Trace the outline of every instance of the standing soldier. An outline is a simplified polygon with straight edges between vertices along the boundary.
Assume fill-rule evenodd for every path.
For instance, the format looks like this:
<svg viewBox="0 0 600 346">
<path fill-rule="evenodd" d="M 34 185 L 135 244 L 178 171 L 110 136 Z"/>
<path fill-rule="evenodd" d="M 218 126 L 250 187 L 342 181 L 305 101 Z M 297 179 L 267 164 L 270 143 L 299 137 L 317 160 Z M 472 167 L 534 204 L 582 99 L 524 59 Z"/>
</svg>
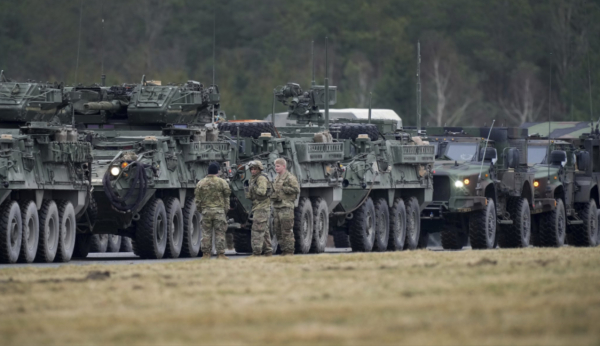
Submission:
<svg viewBox="0 0 600 346">
<path fill-rule="evenodd" d="M 300 190 L 299 185 L 295 176 L 286 170 L 287 162 L 282 158 L 275 159 L 275 169 L 278 174 L 274 184 L 274 190 L 271 198 L 273 202 L 274 212 L 274 226 L 276 235 L 282 250 L 282 255 L 293 255 L 295 242 L 293 233 L 294 217 L 294 205 Z"/>
<path fill-rule="evenodd" d="M 271 191 L 269 182 L 265 174 L 261 173 L 264 169 L 261 161 L 250 161 L 249 166 L 252 176 L 246 192 L 246 197 L 252 201 L 252 205 L 253 221 L 251 235 L 251 241 L 253 253 L 253 257 L 261 256 L 264 247 L 265 256 L 272 256 L 271 236 L 268 227 L 268 223 L 270 211 L 270 200 L 269 196 Z"/>
<path fill-rule="evenodd" d="M 198 182 L 195 191 L 195 200 L 198 211 L 202 214 L 202 230 L 201 249 L 203 253 L 202 259 L 209 259 L 212 251 L 212 236 L 214 230 L 218 259 L 228 259 L 225 255 L 226 242 L 225 238 L 227 227 L 226 214 L 229 208 L 229 199 L 231 192 L 230 188 L 227 182 L 217 176 L 220 170 L 219 164 L 215 162 L 211 162 L 208 169 L 208 176 Z"/>
</svg>

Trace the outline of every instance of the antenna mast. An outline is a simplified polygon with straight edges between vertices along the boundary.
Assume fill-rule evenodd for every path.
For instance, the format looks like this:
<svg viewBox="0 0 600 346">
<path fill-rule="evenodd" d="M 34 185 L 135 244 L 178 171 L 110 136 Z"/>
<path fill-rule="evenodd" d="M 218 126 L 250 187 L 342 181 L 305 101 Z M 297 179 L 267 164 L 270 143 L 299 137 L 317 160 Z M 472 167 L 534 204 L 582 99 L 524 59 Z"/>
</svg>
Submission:
<svg viewBox="0 0 600 346">
<path fill-rule="evenodd" d="M 329 89 L 328 68 L 328 39 L 326 36 L 325 41 L 325 55 L 326 59 L 325 74 L 325 125 L 325 131 L 329 131 Z"/>
<path fill-rule="evenodd" d="M 77 53 L 76 62 L 75 81 L 75 85 L 77 85 L 78 77 L 79 60 L 80 54 L 80 46 L 81 36 L 82 16 L 83 0 L 81 0 L 80 5 L 80 12 L 79 25 L 78 40 Z"/>
<path fill-rule="evenodd" d="M 421 131 L 421 90 L 420 69 L 421 60 L 420 49 L 420 41 L 418 41 L 417 50 L 417 105 L 417 135 L 420 135 Z"/>
<path fill-rule="evenodd" d="M 315 73 L 314 56 L 314 39 L 311 43 L 311 56 L 312 74 L 312 81 L 311 85 L 314 86 L 315 86 Z"/>
<path fill-rule="evenodd" d="M 550 53 L 550 58 L 549 65 L 550 63 L 549 84 L 549 91 L 548 108 L 549 106 L 548 113 L 548 144 L 547 157 L 546 161 L 548 168 L 548 181 L 550 181 L 550 157 L 551 135 L 551 103 L 552 71 L 552 53 Z"/>
<path fill-rule="evenodd" d="M 101 41 L 102 46 L 101 61 L 101 86 L 105 86 L 105 82 L 106 76 L 104 72 L 104 68 L 105 48 L 105 38 L 104 23 L 105 21 L 103 17 L 104 17 L 104 10 L 103 12 L 104 6 L 104 2 L 102 2 L 101 14 L 102 16 L 101 22 L 102 26 Z"/>
<path fill-rule="evenodd" d="M 212 85 L 215 86 L 215 70 L 216 40 L 216 8 L 217 7 L 213 8 L 213 67 L 212 65 L 213 72 Z M 213 105 L 212 108 L 212 126 L 214 129 L 215 117 L 215 105 Z"/>
<path fill-rule="evenodd" d="M 590 112 L 590 116 L 592 131 L 590 132 L 593 132 L 593 112 L 592 93 L 591 74 L 590 69 L 590 65 L 589 50 L 588 53 L 588 57 L 587 55 L 588 65 L 588 78 L 589 96 Z M 597 129 L 598 127 L 598 122 L 597 124 Z M 600 118 L 599 121 L 600 123 Z"/>
</svg>

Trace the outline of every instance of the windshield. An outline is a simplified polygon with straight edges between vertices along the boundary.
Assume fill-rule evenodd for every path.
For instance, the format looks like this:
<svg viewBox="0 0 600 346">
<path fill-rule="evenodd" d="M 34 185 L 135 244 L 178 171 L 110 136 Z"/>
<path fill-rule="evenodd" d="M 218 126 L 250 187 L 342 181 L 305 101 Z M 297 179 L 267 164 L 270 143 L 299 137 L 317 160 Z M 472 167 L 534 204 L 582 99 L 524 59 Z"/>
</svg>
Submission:
<svg viewBox="0 0 600 346">
<path fill-rule="evenodd" d="M 448 143 L 446 151 L 445 156 L 453 160 L 458 161 L 467 161 L 471 160 L 476 153 L 477 145 L 476 143 Z"/>
<path fill-rule="evenodd" d="M 547 151 L 547 147 L 535 146 L 529 146 L 528 149 L 528 164 L 536 164 L 543 163 L 545 160 L 546 155 Z"/>
</svg>

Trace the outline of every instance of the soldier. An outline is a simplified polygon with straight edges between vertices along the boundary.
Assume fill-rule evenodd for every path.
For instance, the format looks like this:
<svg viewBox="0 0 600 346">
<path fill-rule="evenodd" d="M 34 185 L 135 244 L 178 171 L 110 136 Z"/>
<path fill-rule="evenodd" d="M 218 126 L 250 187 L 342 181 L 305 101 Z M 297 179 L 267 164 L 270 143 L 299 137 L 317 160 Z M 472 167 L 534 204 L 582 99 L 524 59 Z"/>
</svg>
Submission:
<svg viewBox="0 0 600 346">
<path fill-rule="evenodd" d="M 276 235 L 282 250 L 282 255 L 293 255 L 294 251 L 294 243 L 295 243 L 293 231 L 294 219 L 294 205 L 300 190 L 299 185 L 295 176 L 287 171 L 286 167 L 287 165 L 285 159 L 279 158 L 275 161 L 275 169 L 278 174 L 274 184 L 274 190 L 271 198 L 273 202 L 274 212 L 274 227 Z"/>
<path fill-rule="evenodd" d="M 210 259 L 212 248 L 212 233 L 214 230 L 218 259 L 229 259 L 224 255 L 226 244 L 225 236 L 227 228 L 226 214 L 229 208 L 229 199 L 231 192 L 230 188 L 227 182 L 217 176 L 220 170 L 219 164 L 215 162 L 211 162 L 208 169 L 208 176 L 198 182 L 195 191 L 195 200 L 198 211 L 202 214 L 202 230 L 201 249 L 203 253 L 202 259 Z"/>
<path fill-rule="evenodd" d="M 264 247 L 265 256 L 272 256 L 271 236 L 268 227 L 268 223 L 270 211 L 270 200 L 269 196 L 272 189 L 271 184 L 265 174 L 261 173 L 264 169 L 261 161 L 250 161 L 249 166 L 252 176 L 246 192 L 246 197 L 252 201 L 253 205 L 252 204 L 253 221 L 251 235 L 251 241 L 253 252 L 253 257 L 261 256 Z"/>
</svg>

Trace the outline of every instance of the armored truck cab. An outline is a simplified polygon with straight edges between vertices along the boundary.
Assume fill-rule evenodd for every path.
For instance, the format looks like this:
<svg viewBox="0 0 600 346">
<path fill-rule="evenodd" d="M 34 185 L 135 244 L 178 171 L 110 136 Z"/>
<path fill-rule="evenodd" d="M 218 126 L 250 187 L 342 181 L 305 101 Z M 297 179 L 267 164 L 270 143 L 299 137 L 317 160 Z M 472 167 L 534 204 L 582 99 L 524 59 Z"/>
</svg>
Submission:
<svg viewBox="0 0 600 346">
<path fill-rule="evenodd" d="M 187 256 L 194 257 L 199 253 L 201 236 L 200 221 L 201 215 L 195 210 L 194 191 L 197 182 L 206 176 L 210 161 L 224 162 L 229 161 L 231 152 L 230 143 L 220 139 L 216 128 L 211 121 L 219 112 L 219 94 L 217 86 L 205 87 L 198 82 L 190 81 L 182 85 L 162 85 L 156 82 L 146 81 L 144 76 L 140 84 L 118 86 L 107 88 L 91 88 L 77 88 L 71 91 L 73 95 L 70 112 L 74 113 L 78 124 L 85 127 L 85 134 L 93 145 L 94 161 L 92 176 L 97 217 L 90 233 L 103 233 L 124 235 L 133 238 L 133 251 L 143 258 L 154 258 Z M 79 101 L 88 94 L 86 102 Z M 81 245 L 85 254 L 85 240 Z"/>
<path fill-rule="evenodd" d="M 83 216 L 89 202 L 90 191 L 91 145 L 78 140 L 78 131 L 69 122 L 61 124 L 56 116 L 65 105 L 64 91 L 61 85 L 30 82 L 23 83 L 10 81 L 0 72 L 0 213 L 4 215 L 0 223 L 0 261 L 6 263 L 39 261 L 44 262 L 69 262 L 75 247 L 77 219 Z"/>
<path fill-rule="evenodd" d="M 473 248 L 484 249 L 495 247 L 497 242 L 503 247 L 529 246 L 531 210 L 535 202 L 533 191 L 534 174 L 527 169 L 526 132 L 520 129 L 506 128 L 488 128 L 427 128 L 429 141 L 436 144 L 437 148 L 433 182 L 434 186 L 434 200 L 421 214 L 423 226 L 429 233 L 441 231 L 442 247 L 450 249 L 460 249 L 468 244 L 469 239 Z M 485 146 L 489 134 L 490 142 Z"/>
</svg>

